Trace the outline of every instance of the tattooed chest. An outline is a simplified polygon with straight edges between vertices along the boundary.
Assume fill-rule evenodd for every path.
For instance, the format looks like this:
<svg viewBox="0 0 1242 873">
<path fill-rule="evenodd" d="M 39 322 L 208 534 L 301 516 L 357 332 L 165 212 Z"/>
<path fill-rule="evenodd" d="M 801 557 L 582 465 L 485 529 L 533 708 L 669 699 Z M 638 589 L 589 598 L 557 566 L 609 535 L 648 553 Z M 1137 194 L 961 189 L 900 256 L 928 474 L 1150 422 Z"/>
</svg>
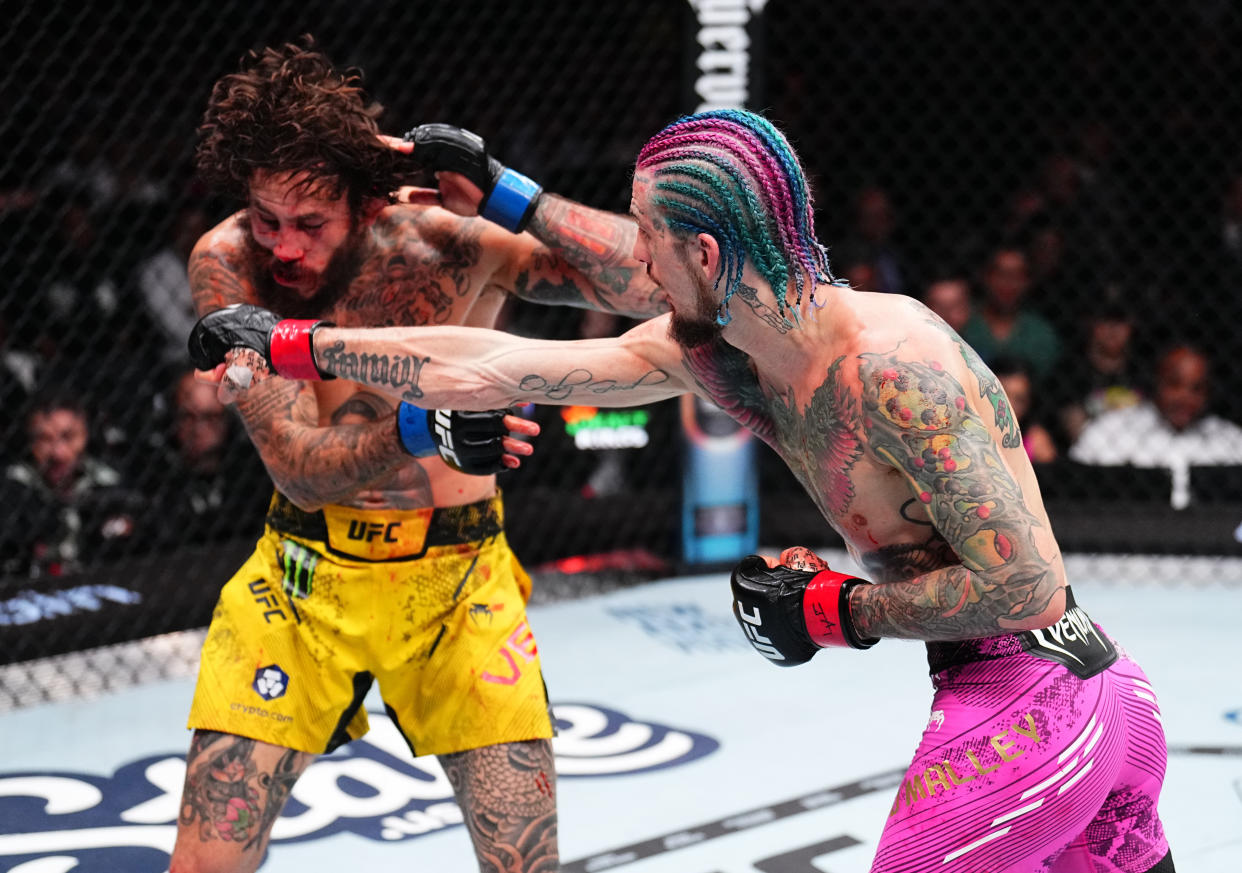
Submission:
<svg viewBox="0 0 1242 873">
<path fill-rule="evenodd" d="M 458 324 L 464 321 L 481 285 L 466 272 L 455 268 L 454 263 L 426 263 L 425 259 L 404 254 L 389 254 L 370 259 L 350 285 L 348 294 L 336 304 L 332 317 L 341 326 L 409 326 Z"/>
</svg>

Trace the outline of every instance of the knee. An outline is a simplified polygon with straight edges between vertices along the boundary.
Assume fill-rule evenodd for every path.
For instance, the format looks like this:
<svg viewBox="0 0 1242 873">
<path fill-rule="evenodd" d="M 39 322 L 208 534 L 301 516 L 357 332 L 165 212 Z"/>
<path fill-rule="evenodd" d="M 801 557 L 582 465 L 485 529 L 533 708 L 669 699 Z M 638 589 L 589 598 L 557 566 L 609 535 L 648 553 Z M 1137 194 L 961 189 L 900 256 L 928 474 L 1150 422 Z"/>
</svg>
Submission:
<svg viewBox="0 0 1242 873">
<path fill-rule="evenodd" d="M 256 853 L 243 853 L 239 855 L 232 846 L 213 848 L 211 843 L 189 849 L 179 845 L 175 848 L 171 858 L 168 873 L 254 873 L 262 857 Z M 254 854 L 253 858 L 246 856 Z"/>
</svg>

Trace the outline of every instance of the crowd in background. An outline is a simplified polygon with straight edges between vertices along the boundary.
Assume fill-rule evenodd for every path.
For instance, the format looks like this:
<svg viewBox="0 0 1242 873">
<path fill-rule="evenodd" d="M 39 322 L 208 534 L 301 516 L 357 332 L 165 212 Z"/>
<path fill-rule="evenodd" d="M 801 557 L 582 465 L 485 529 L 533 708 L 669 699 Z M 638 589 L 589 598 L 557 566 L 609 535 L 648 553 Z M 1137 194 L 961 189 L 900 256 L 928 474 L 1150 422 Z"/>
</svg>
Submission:
<svg viewBox="0 0 1242 873">
<path fill-rule="evenodd" d="M 833 22 L 839 40 L 830 59 L 806 45 L 821 33 L 782 7 L 772 8 L 767 113 L 790 134 L 816 187 L 818 228 L 836 274 L 863 291 L 905 294 L 923 301 L 977 350 L 1005 385 L 1032 461 L 1042 466 L 1129 464 L 1170 470 L 1172 506 L 1194 505 L 1194 465 L 1242 465 L 1242 393 L 1238 393 L 1242 272 L 1242 146 L 1230 139 L 1238 59 L 1211 3 L 1172 4 L 1165 17 L 1180 24 L 1179 39 L 1145 20 L 1126 32 L 1134 51 L 1100 42 L 1076 3 L 1053 3 L 1023 18 L 973 22 L 970 13 L 872 2 Z M 91 560 L 257 533 L 271 487 L 236 417 L 190 376 L 184 341 L 193 317 L 184 263 L 196 237 L 236 206 L 207 199 L 188 171 L 193 121 L 212 73 L 170 65 L 185 82 L 176 115 L 150 126 L 93 67 L 83 72 L 110 89 L 88 122 L 53 123 L 80 110 L 81 94 L 42 72 L 36 52 L 18 65 L 48 108 L 35 114 L 25 100 L 2 129 L 9 155 L 29 158 L 0 172 L 0 229 L 6 242 L 0 312 L 1 489 L 0 574 L 15 576 L 72 573 Z M 446 121 L 480 128 L 505 160 L 554 190 L 603 208 L 625 211 L 630 163 L 640 142 L 671 117 L 679 88 L 661 85 L 659 101 L 601 97 L 601 88 L 653 88 L 615 74 L 643 50 L 663 58 L 683 37 L 658 14 L 634 11 L 634 33 L 618 34 L 617 58 L 589 38 L 559 38 L 583 74 L 572 78 L 527 52 L 522 78 L 501 64 L 472 72 L 471 87 L 449 93 L 451 78 L 411 90 L 396 63 L 442 68 L 405 52 L 380 53 L 366 71 L 396 78 L 397 118 Z M 602 326 L 523 305 L 511 312 L 510 327 L 564 338 L 624 328 L 618 320 Z M 614 454 L 586 490 L 604 495 L 617 487 Z M 241 44 L 233 34 L 211 49 L 213 60 L 232 66 Z M 936 77 L 913 89 L 918 57 L 936 61 Z M 50 151 L 25 128 L 65 135 Z M 428 53 L 443 45 L 431 26 L 417 32 Z M 498 22 L 488 44 L 497 51 L 512 42 Z M 205 38 L 196 29 L 179 49 L 191 55 Z M 135 58 L 159 46 L 146 39 L 126 50 Z M 1084 96 L 1092 87 L 1105 111 L 1092 112 Z M 115 61 L 113 79 L 143 65 Z M 231 8 L 239 31 L 248 20 L 242 7 Z M 495 75 L 490 92 L 474 80 Z M 1082 82 L 1082 93 L 1056 90 Z"/>
</svg>

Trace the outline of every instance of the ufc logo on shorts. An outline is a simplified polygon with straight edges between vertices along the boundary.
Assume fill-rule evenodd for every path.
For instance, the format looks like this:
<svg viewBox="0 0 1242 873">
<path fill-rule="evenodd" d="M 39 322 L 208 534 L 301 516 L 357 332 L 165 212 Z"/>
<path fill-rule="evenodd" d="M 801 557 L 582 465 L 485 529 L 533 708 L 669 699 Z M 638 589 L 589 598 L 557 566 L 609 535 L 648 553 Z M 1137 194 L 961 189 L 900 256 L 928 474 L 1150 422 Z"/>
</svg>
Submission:
<svg viewBox="0 0 1242 873">
<path fill-rule="evenodd" d="M 351 520 L 347 534 L 349 539 L 371 541 L 381 536 L 384 542 L 399 542 L 398 538 L 393 535 L 394 530 L 401 525 L 401 522 L 394 522 L 386 523 Z"/>
<path fill-rule="evenodd" d="M 461 466 L 460 460 L 454 450 L 451 426 L 451 410 L 436 409 L 434 417 L 434 427 L 437 438 L 439 454 L 443 460 L 456 466 Z"/>
<path fill-rule="evenodd" d="M 753 614 L 747 612 L 743 604 L 735 601 L 738 615 L 744 623 L 743 628 L 745 634 L 752 645 L 759 653 L 770 660 L 777 661 L 784 661 L 785 657 L 776 649 L 768 638 L 760 634 L 758 629 L 762 627 L 762 618 L 757 605 Z"/>
</svg>

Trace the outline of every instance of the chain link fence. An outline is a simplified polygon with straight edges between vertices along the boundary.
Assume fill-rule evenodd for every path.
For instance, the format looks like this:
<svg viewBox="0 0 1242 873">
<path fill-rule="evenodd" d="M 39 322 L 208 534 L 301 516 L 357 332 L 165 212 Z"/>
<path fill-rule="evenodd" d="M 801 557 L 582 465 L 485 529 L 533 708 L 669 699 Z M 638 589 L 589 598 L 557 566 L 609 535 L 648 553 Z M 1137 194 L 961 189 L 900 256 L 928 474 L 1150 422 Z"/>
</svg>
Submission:
<svg viewBox="0 0 1242 873">
<path fill-rule="evenodd" d="M 648 135 L 744 73 L 751 101 L 787 131 L 815 181 L 819 229 L 837 271 L 862 289 L 913 294 L 944 314 L 1007 379 L 1063 546 L 1070 550 L 1230 556 L 1241 552 L 1234 532 L 1242 518 L 1240 344 L 1242 258 L 1241 13 L 1221 0 L 1002 4 L 973 0 L 860 0 L 851 4 L 729 0 L 515 4 L 462 0 L 82 4 L 53 0 L 44 4 L 3 2 L 0 138 L 0 321 L 4 522 L 0 527 L 0 647 L 8 664 L 207 623 L 215 593 L 257 537 L 271 485 L 238 424 L 188 383 L 184 339 L 192 320 L 184 273 L 185 256 L 198 235 L 238 206 L 210 199 L 192 176 L 195 129 L 211 85 L 248 50 L 310 33 L 338 64 L 359 66 L 392 134 L 424 121 L 452 122 L 483 134 L 497 155 L 553 191 L 605 209 L 627 210 L 632 160 Z M 677 565 L 681 452 L 678 406 L 670 402 L 643 410 L 644 448 L 581 448 L 580 421 L 552 408 L 537 411 L 544 428 L 535 459 L 505 478 L 511 540 L 531 566 L 651 569 Z M 762 542 L 832 543 L 832 537 L 782 465 L 761 449 Z M 560 339 L 625 328 L 578 311 L 513 303 L 504 315 L 506 330 Z M 1236 563 L 1200 562 L 1201 583 L 1235 583 Z M 747 15 L 756 15 L 747 40 L 718 25 Z M 33 459 L 34 415 L 45 426 L 42 467 Z M 85 450 L 75 462 L 75 421 L 85 422 Z"/>
</svg>

